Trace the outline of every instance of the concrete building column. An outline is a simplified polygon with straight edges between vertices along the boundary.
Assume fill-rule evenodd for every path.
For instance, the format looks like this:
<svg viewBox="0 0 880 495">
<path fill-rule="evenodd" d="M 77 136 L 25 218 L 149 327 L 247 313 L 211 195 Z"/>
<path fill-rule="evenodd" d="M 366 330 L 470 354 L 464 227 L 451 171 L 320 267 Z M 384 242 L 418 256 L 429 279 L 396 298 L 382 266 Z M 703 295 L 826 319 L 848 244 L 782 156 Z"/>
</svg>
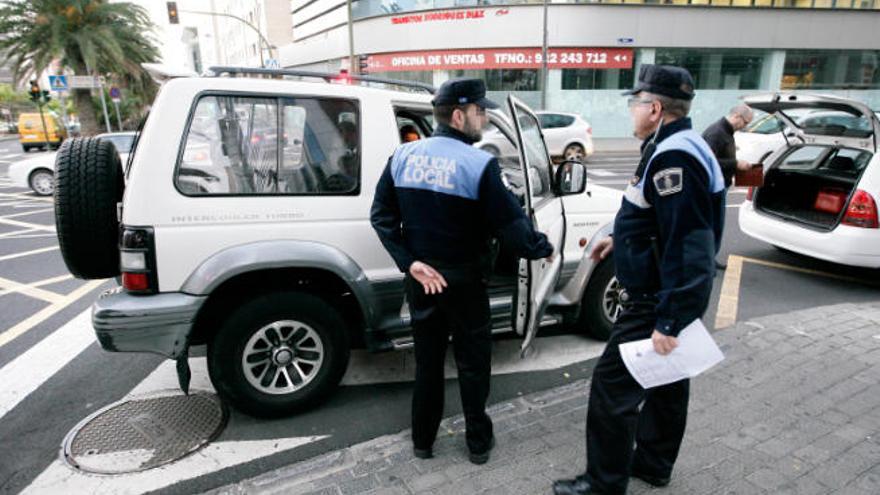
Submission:
<svg viewBox="0 0 880 495">
<path fill-rule="evenodd" d="M 783 50 L 773 50 L 766 55 L 762 69 L 759 89 L 764 89 L 772 91 L 778 91 L 781 87 L 782 78 L 784 74 L 786 52 Z"/>
</svg>

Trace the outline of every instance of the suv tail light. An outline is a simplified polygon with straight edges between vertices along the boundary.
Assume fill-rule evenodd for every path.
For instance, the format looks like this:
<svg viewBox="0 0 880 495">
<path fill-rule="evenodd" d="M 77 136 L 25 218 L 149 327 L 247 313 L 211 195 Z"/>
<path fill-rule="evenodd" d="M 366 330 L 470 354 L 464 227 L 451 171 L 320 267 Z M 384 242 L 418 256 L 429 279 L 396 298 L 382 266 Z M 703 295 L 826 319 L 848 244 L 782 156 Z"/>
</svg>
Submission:
<svg viewBox="0 0 880 495">
<path fill-rule="evenodd" d="M 878 228 L 878 213 L 876 203 L 872 196 L 864 190 L 858 189 L 852 197 L 846 210 L 847 211 L 841 223 L 852 226 L 866 228 Z"/>
<path fill-rule="evenodd" d="M 124 227 L 121 234 L 120 245 L 120 265 L 123 287 L 127 292 L 141 294 L 152 294 L 158 292 L 158 285 L 155 255 L 154 233 L 152 228 L 144 228 Z"/>
</svg>

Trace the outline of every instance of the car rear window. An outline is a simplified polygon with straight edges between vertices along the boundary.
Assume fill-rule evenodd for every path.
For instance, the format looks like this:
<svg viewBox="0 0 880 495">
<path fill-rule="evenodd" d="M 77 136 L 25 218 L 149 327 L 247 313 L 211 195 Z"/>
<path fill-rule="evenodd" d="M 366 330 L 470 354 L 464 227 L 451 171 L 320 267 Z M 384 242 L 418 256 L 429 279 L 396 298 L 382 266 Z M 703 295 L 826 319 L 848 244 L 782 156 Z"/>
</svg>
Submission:
<svg viewBox="0 0 880 495">
<path fill-rule="evenodd" d="M 176 185 L 183 194 L 195 196 L 234 195 L 358 195 L 360 188 L 360 122 L 358 105 L 354 101 L 334 98 L 272 98 L 213 95 L 200 98 L 193 111 L 177 166 Z"/>
<path fill-rule="evenodd" d="M 544 129 L 561 128 L 570 126 L 574 122 L 575 118 L 573 116 L 557 114 L 539 114 L 540 126 Z"/>
</svg>

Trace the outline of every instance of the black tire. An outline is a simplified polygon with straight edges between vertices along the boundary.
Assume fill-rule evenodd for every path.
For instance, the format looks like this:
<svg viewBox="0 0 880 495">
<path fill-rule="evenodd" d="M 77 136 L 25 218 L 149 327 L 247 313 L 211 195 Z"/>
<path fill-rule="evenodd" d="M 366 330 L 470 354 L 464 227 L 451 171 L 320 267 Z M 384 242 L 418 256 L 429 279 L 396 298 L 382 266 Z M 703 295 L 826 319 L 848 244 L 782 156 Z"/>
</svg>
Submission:
<svg viewBox="0 0 880 495">
<path fill-rule="evenodd" d="M 24 153 L 28 153 L 30 151 L 30 147 L 26 145 L 22 145 L 22 149 Z"/>
<path fill-rule="evenodd" d="M 94 138 L 76 138 L 65 141 L 57 154 L 55 166 L 55 211 L 56 227 L 61 253 L 69 271 L 75 276 L 82 279 L 100 279 L 113 277 L 119 274 L 119 265 L 117 203 L 121 201 L 124 188 L 124 178 L 119 156 L 112 143 Z"/>
<path fill-rule="evenodd" d="M 208 345 L 208 367 L 211 380 L 221 398 L 242 412 L 257 417 L 275 417 L 287 415 L 314 406 L 336 389 L 347 367 L 350 353 L 349 339 L 346 324 L 335 308 L 319 297 L 299 292 L 290 291 L 270 293 L 253 298 L 236 309 L 228 316 Z M 289 375 L 277 375 L 281 368 L 268 358 L 264 369 L 258 363 L 246 370 L 243 361 L 246 356 L 257 358 L 284 351 L 282 344 L 291 344 L 287 341 L 302 339 L 302 346 L 293 348 L 295 357 L 299 351 L 300 359 L 316 359 L 314 340 L 319 338 L 323 356 L 319 365 L 310 367 L 301 361 L 296 363 L 307 376 L 305 381 L 302 374 L 296 374 L 293 361 L 283 368 Z M 277 343 L 269 345 L 264 329 L 272 323 L 293 321 L 301 326 L 283 324 Z M 268 377 L 270 373 L 277 378 L 255 385 L 248 380 L 259 380 L 258 374 Z M 282 391 L 280 385 L 286 385 L 291 391 Z M 293 383 L 296 377 L 300 378 L 300 384 Z"/>
<path fill-rule="evenodd" d="M 614 322 L 619 314 L 619 286 L 616 280 L 613 260 L 607 259 L 597 266 L 591 277 L 582 299 L 582 305 L 578 322 L 578 327 L 584 330 L 591 336 L 599 340 L 606 341 L 610 337 Z M 609 303 L 613 306 L 606 309 L 606 291 L 611 299 Z"/>
<path fill-rule="evenodd" d="M 36 194 L 40 196 L 50 196 L 54 194 L 54 174 L 51 170 L 44 168 L 40 168 L 31 172 L 28 178 L 28 185 L 34 192 Z M 47 178 L 46 175 L 50 181 L 48 185 L 43 182 Z"/>
</svg>

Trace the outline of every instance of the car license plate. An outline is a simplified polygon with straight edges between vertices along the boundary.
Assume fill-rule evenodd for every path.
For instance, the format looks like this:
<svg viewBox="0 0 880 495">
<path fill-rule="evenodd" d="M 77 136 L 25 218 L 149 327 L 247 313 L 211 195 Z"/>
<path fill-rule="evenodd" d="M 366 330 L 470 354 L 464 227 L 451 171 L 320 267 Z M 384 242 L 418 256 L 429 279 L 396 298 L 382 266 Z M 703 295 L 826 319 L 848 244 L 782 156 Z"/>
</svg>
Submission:
<svg viewBox="0 0 880 495">
<path fill-rule="evenodd" d="M 25 134 L 24 139 L 35 139 L 38 137 L 35 135 L 26 135 Z"/>
</svg>

